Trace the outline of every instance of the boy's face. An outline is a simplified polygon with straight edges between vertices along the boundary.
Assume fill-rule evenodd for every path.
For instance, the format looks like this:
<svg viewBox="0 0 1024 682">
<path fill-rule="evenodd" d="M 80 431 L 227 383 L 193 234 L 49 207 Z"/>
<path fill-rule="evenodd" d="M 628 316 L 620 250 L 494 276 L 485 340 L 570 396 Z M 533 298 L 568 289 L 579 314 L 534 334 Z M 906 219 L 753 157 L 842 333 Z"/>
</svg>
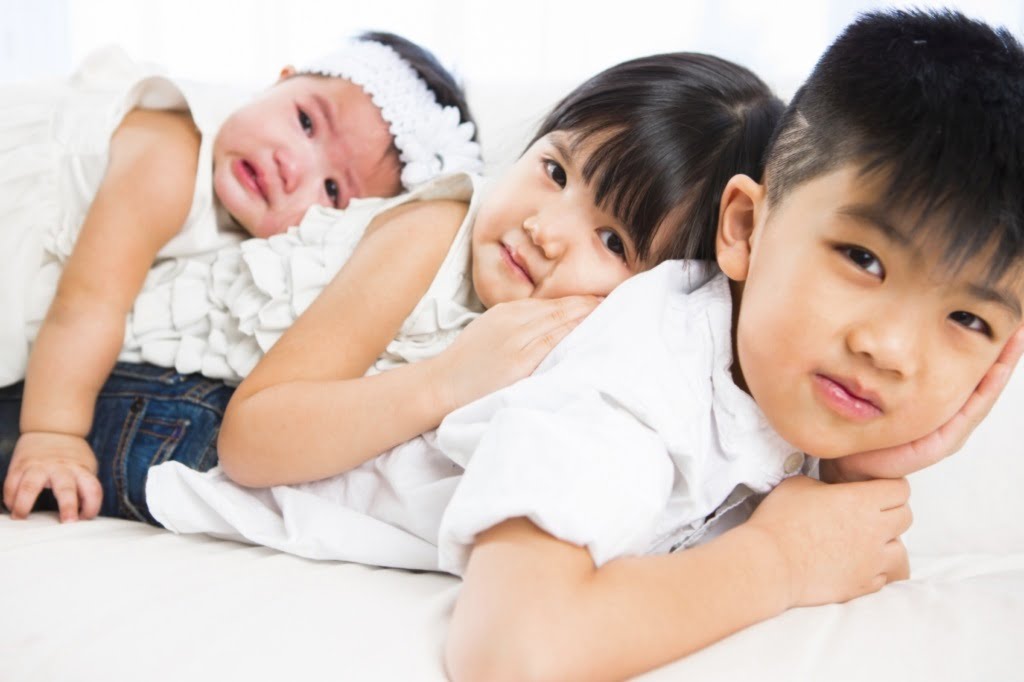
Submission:
<svg viewBox="0 0 1024 682">
<path fill-rule="evenodd" d="M 1021 278 L 1014 273 L 992 287 L 985 284 L 985 258 L 977 256 L 952 276 L 942 265 L 940 249 L 903 238 L 911 229 L 897 216 L 878 214 L 871 184 L 857 176 L 857 168 L 849 166 L 796 187 L 770 212 L 759 184 L 749 200 L 747 239 L 731 242 L 727 233 L 741 217 L 724 206 L 719 238 L 719 261 L 734 283 L 734 301 L 740 301 L 735 336 L 740 378 L 778 432 L 793 445 L 813 455 L 831 458 L 909 442 L 935 430 L 959 410 L 1021 322 Z"/>
</svg>

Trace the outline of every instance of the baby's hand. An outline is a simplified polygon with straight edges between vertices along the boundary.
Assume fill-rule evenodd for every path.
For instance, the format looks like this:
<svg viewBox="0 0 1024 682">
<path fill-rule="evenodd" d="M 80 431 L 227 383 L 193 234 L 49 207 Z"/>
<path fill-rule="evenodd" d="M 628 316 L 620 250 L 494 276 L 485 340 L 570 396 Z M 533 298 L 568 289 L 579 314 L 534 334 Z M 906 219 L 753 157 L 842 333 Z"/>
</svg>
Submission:
<svg viewBox="0 0 1024 682">
<path fill-rule="evenodd" d="M 102 487 L 97 477 L 97 460 L 88 443 L 81 437 L 65 434 L 38 432 L 22 433 L 16 445 L 3 489 L 3 500 L 13 519 L 27 518 L 43 488 L 50 488 L 57 500 L 61 522 L 93 518 L 98 514 L 102 500 Z"/>
<path fill-rule="evenodd" d="M 878 480 L 832 485 L 827 485 L 803 476 L 797 476 L 784 481 L 766 497 L 746 525 L 768 535 L 780 553 L 790 589 L 789 606 L 807 606 L 846 601 L 878 590 L 888 582 L 905 579 L 910 575 L 906 551 L 899 537 L 911 524 L 912 516 L 908 505 L 909 487 L 905 480 Z"/>
<path fill-rule="evenodd" d="M 441 401 L 450 412 L 492 392 L 505 387 L 531 374 L 551 350 L 600 303 L 601 298 L 590 296 L 571 296 L 557 299 L 528 299 L 498 304 L 472 322 L 449 348 L 432 360 Z"/>
</svg>

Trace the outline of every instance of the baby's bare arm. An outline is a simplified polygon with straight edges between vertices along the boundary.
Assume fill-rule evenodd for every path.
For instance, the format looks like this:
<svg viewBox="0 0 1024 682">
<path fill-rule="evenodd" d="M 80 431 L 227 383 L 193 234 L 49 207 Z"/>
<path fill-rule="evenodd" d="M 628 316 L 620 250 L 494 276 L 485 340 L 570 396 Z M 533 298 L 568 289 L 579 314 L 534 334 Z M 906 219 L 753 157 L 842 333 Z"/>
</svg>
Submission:
<svg viewBox="0 0 1024 682">
<path fill-rule="evenodd" d="M 198 158 L 199 134 L 186 114 L 137 110 L 129 113 L 112 137 L 107 171 L 83 224 L 79 238 L 62 274 L 57 291 L 30 355 L 21 418 L 22 434 L 52 434 L 46 449 L 61 469 L 60 445 L 66 437 L 83 438 L 91 428 L 95 398 L 114 364 L 123 342 L 125 320 L 159 249 L 180 229 L 190 210 Z M 41 451 L 35 446 L 48 440 L 37 436 L 20 445 L 8 475 L 23 481 L 9 493 L 18 500 L 17 515 L 27 514 L 42 487 L 52 487 L 54 474 L 27 474 Z M 63 518 L 74 518 L 80 505 L 76 493 L 57 495 Z M 77 472 L 81 463 L 81 447 L 76 447 L 77 453 L 64 464 Z"/>
</svg>

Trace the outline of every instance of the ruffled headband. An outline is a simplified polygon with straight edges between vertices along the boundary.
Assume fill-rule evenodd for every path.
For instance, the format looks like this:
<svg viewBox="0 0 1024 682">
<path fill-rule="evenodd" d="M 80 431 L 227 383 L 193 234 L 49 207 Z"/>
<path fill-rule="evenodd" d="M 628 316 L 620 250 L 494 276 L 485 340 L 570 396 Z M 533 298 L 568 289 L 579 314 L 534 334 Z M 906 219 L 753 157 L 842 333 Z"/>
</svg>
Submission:
<svg viewBox="0 0 1024 682">
<path fill-rule="evenodd" d="M 425 82 L 409 64 L 391 47 L 369 40 L 351 40 L 345 47 L 306 66 L 301 71 L 343 78 L 360 86 L 380 109 L 384 120 L 388 123 L 403 165 L 401 179 L 404 189 L 409 190 L 441 174 L 461 171 L 480 172 L 483 166 L 479 145 L 472 140 L 475 130 L 473 123 L 461 121 L 458 108 L 454 106 L 441 106 Z"/>
</svg>

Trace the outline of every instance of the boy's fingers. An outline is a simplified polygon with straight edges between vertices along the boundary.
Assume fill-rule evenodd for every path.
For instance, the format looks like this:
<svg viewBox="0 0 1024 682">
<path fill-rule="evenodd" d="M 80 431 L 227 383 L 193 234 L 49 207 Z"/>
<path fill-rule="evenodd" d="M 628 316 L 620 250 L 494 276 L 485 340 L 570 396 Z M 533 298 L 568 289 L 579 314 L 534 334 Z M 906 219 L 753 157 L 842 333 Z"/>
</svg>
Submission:
<svg viewBox="0 0 1024 682">
<path fill-rule="evenodd" d="M 913 514 L 910 506 L 906 504 L 901 506 L 887 510 L 882 512 L 885 523 L 885 536 L 891 538 L 895 538 L 902 535 L 911 527 L 913 520 Z"/>
<path fill-rule="evenodd" d="M 885 568 L 884 572 L 887 577 L 887 581 L 891 582 L 908 579 L 910 574 L 908 556 L 903 542 L 898 538 L 896 538 L 887 543 L 882 549 L 883 554 L 882 558 Z"/>
<path fill-rule="evenodd" d="M 50 474 L 50 487 L 57 502 L 60 519 L 63 522 L 77 520 L 79 511 L 78 487 L 74 475 L 68 470 L 58 468 Z"/>
<path fill-rule="evenodd" d="M 867 489 L 878 509 L 882 511 L 894 510 L 907 504 L 910 494 L 910 485 L 904 477 L 895 479 L 877 479 L 853 483 L 847 485 L 859 486 Z"/>
<path fill-rule="evenodd" d="M 86 472 L 82 471 L 77 474 L 79 496 L 81 509 L 80 518 L 87 520 L 94 518 L 98 515 L 101 507 L 103 494 L 102 486 L 96 477 Z"/>
</svg>

